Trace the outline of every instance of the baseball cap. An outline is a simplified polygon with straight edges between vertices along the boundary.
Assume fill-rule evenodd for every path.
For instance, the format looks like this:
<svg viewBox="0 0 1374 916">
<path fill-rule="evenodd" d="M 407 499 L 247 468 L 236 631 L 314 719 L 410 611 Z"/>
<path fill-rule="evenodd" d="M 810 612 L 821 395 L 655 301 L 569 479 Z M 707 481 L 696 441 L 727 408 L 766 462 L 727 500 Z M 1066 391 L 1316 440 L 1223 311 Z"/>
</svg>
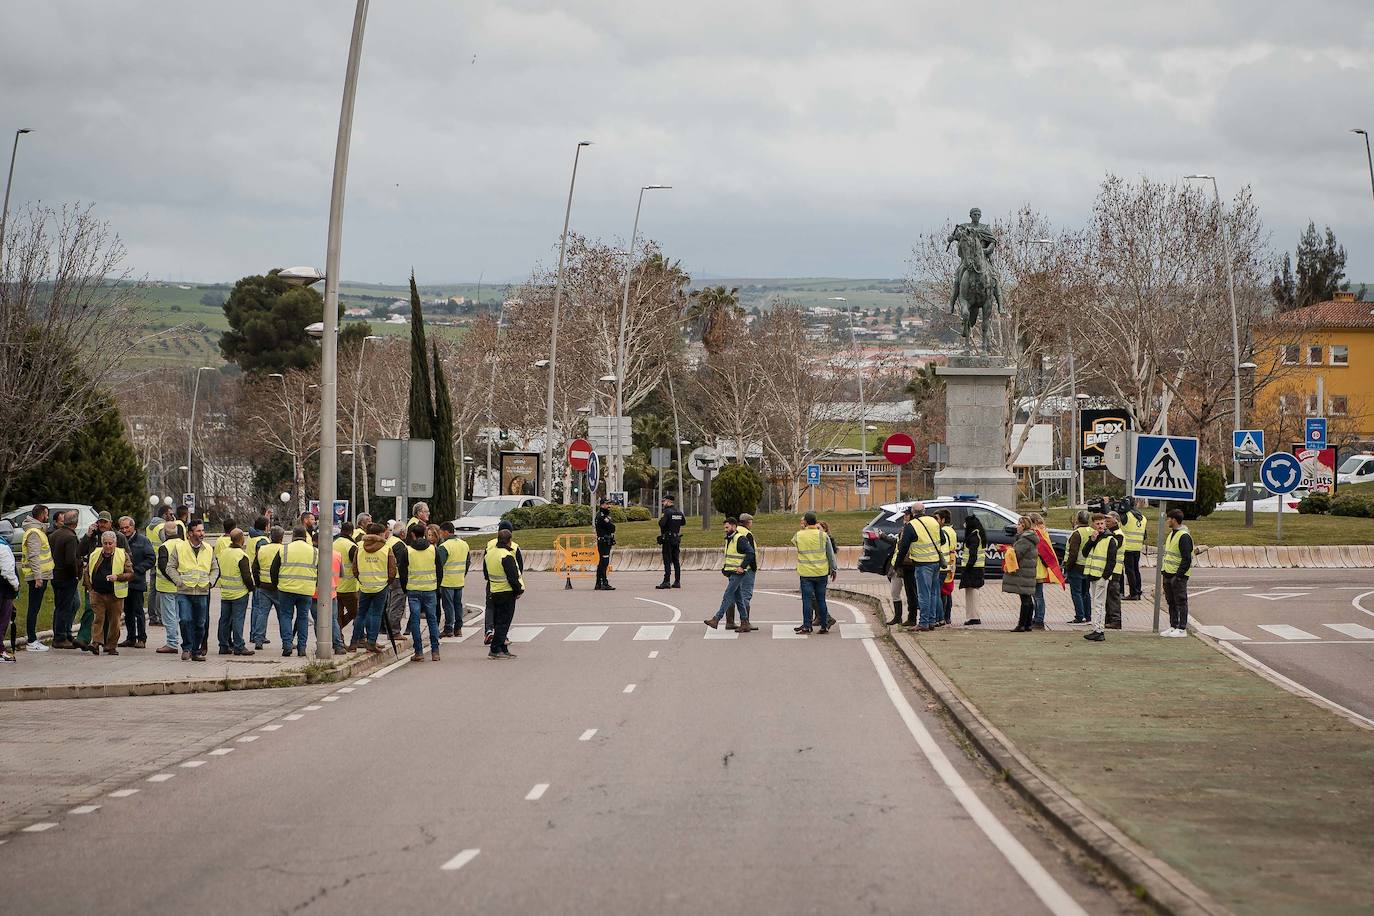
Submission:
<svg viewBox="0 0 1374 916">
<path fill-rule="evenodd" d="M 749 513 L 741 513 L 739 516 L 739 522 L 751 522 L 754 520 L 754 516 Z"/>
<path fill-rule="evenodd" d="M 101 511 L 98 515 L 98 520 L 109 521 L 113 521 L 111 513 L 108 511 Z"/>
<path fill-rule="evenodd" d="M 503 530 L 514 531 L 512 524 L 507 520 L 503 519 L 499 521 L 497 530 L 499 531 Z"/>
</svg>

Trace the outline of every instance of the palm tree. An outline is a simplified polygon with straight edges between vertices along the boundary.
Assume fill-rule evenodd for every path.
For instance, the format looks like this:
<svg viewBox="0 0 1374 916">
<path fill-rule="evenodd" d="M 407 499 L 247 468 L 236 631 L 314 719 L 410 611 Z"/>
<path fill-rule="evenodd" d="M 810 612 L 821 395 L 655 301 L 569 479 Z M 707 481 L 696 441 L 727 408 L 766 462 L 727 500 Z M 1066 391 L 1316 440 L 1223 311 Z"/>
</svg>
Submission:
<svg viewBox="0 0 1374 916">
<path fill-rule="evenodd" d="M 904 387 L 904 393 L 911 397 L 915 408 L 919 410 L 926 401 L 944 391 L 945 381 L 937 375 L 935 363 L 927 363 L 919 369 Z"/>
<path fill-rule="evenodd" d="M 708 354 L 718 354 L 724 347 L 732 328 L 744 315 L 744 310 L 739 306 L 738 287 L 727 290 L 723 285 L 692 291 L 684 317 L 685 322 L 696 326 Z"/>
</svg>

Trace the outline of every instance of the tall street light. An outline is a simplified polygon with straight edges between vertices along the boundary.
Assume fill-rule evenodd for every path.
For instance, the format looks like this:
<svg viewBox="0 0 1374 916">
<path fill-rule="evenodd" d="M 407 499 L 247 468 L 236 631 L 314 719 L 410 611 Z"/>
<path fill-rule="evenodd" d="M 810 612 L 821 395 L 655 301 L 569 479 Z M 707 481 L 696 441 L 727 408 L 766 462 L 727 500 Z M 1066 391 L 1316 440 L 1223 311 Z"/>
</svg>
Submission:
<svg viewBox="0 0 1374 916">
<path fill-rule="evenodd" d="M 637 228 L 642 207 L 644 192 L 650 190 L 671 189 L 671 186 L 655 184 L 641 187 L 639 194 L 627 258 L 623 296 L 619 322 L 616 373 L 615 431 L 613 465 L 615 472 L 615 491 L 623 491 L 623 458 L 622 453 L 621 426 L 623 411 L 623 385 L 625 372 L 626 328 L 628 317 L 628 302 L 634 265 L 634 253 L 637 240 Z"/>
<path fill-rule="evenodd" d="M 358 431 L 358 419 L 361 381 L 367 342 L 383 339 L 377 335 L 367 335 L 362 339 L 357 370 L 355 376 L 355 386 L 352 415 L 352 429 L 350 457 L 351 464 L 350 477 L 350 508 L 353 513 L 357 512 L 357 497 L 356 482 L 357 462 L 359 446 Z"/>
<path fill-rule="evenodd" d="M 21 128 L 16 131 L 12 149 L 12 153 L 4 197 L 3 208 L 0 208 L 0 256 L 3 256 L 6 223 L 15 163 L 17 155 L 17 146 L 20 136 L 32 132 L 31 128 Z"/>
<path fill-rule="evenodd" d="M 1072 477 L 1070 481 L 1068 497 L 1066 501 L 1071 510 L 1075 504 L 1083 503 L 1082 482 L 1083 476 L 1079 465 L 1082 442 L 1079 420 L 1081 401 L 1087 399 L 1087 395 L 1080 395 L 1077 390 L 1076 371 L 1072 324 L 1069 323 L 1066 340 L 1067 358 L 1070 380 L 1070 438 L 1073 444 L 1070 452 Z M 1036 238 L 1029 240 L 1031 244 L 1041 247 L 1041 251 L 1047 251 L 1056 242 L 1051 238 Z"/>
<path fill-rule="evenodd" d="M 557 347 L 562 295 L 564 283 L 564 269 L 567 237 L 578 163 L 582 148 L 592 145 L 590 141 L 582 140 L 577 144 L 565 213 L 565 218 L 560 243 L 557 279 L 553 307 L 547 387 L 544 461 L 545 490 L 544 497 L 553 502 L 553 429 L 554 397 L 557 361 Z"/>
<path fill-rule="evenodd" d="M 1185 179 L 1210 180 L 1212 184 L 1219 228 L 1222 240 L 1231 316 L 1233 343 L 1233 384 L 1234 408 L 1233 412 L 1234 430 L 1242 429 L 1242 413 L 1240 367 L 1241 361 L 1237 313 L 1234 290 L 1232 255 L 1229 238 L 1224 221 L 1224 215 L 1215 176 L 1210 175 L 1194 174 L 1185 176 Z M 1240 460 L 1233 460 L 1233 482 L 1240 483 Z"/>
<path fill-rule="evenodd" d="M 867 421 L 866 404 L 864 390 L 864 371 L 861 354 L 858 349 L 855 328 L 853 307 L 848 306 L 846 297 L 828 297 L 828 301 L 834 301 L 844 303 L 848 312 L 851 334 L 851 345 L 855 352 L 859 389 L 861 416 L 860 420 L 861 436 L 861 463 L 867 477 Z M 867 508 L 867 494 L 861 493 L 860 498 L 861 508 Z"/>
<path fill-rule="evenodd" d="M 194 492 L 192 486 L 192 454 L 194 425 L 200 373 L 204 371 L 213 371 L 214 367 L 198 367 L 195 373 L 195 379 L 193 387 L 193 396 L 188 427 L 188 456 L 186 466 L 186 485 L 188 494 Z"/>
<path fill-rule="evenodd" d="M 489 497 L 493 495 L 491 491 L 492 470 L 492 451 L 491 430 L 495 428 L 493 402 L 497 366 L 499 362 L 499 351 L 501 340 L 501 332 L 504 326 L 504 312 L 505 300 L 503 299 L 499 308 L 497 325 L 495 331 L 495 337 L 491 353 L 491 369 L 488 389 L 486 410 L 488 427 L 488 434 L 486 438 L 486 465 L 484 481 L 484 496 Z"/>
<path fill-rule="evenodd" d="M 1371 183 L 1371 191 L 1374 195 L 1374 155 L 1371 155 L 1369 135 L 1366 129 L 1351 129 L 1352 133 L 1358 134 L 1363 136 L 1366 145 L 1367 161 L 1369 167 Z"/>
</svg>

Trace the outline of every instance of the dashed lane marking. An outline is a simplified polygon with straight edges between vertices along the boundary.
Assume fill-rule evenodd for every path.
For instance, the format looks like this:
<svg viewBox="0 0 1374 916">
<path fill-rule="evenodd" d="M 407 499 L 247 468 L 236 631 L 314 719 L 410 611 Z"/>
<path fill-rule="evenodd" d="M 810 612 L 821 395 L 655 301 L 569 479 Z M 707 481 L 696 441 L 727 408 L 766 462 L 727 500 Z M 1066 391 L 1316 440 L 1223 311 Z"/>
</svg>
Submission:
<svg viewBox="0 0 1374 916">
<path fill-rule="evenodd" d="M 737 631 L 731 630 L 727 630 L 723 626 L 716 628 L 706 627 L 704 639 L 737 639 L 738 635 Z"/>
<path fill-rule="evenodd" d="M 181 763 L 179 766 L 183 768 L 194 769 L 203 766 L 208 761 L 202 760 L 189 760 Z"/>
<path fill-rule="evenodd" d="M 139 792 L 139 789 L 129 788 L 114 791 L 108 794 L 110 798 L 127 798 Z"/>
<path fill-rule="evenodd" d="M 794 627 L 787 624 L 775 624 L 772 628 L 772 639 L 806 639 L 808 634 L 795 632 Z"/>
<path fill-rule="evenodd" d="M 207 753 L 212 756 L 224 756 L 232 753 L 235 749 L 231 747 L 224 747 L 212 750 Z"/>
<path fill-rule="evenodd" d="M 84 815 L 93 813 L 101 808 L 101 805 L 95 804 L 87 804 L 72 808 L 68 813 L 72 815 Z"/>
<path fill-rule="evenodd" d="M 648 653 L 648 658 L 653 659 L 657 658 L 659 654 L 658 650 L 653 650 Z"/>
<path fill-rule="evenodd" d="M 302 707 L 302 711 L 316 711 L 324 708 L 320 705 L 316 704 L 313 704 Z"/>
<path fill-rule="evenodd" d="M 257 740 L 259 736 L 255 735 L 244 735 L 246 736 L 241 736 L 236 739 L 240 743 L 249 743 L 253 742 Z"/>
<path fill-rule="evenodd" d="M 518 627 L 510 627 L 508 631 L 508 638 L 510 642 L 516 642 L 521 643 L 530 642 L 541 633 L 546 628 L 543 626 L 520 626 Z"/>
<path fill-rule="evenodd" d="M 854 624 L 839 624 L 842 638 L 870 639 L 875 637 L 871 624 L 865 623 L 858 623 Z"/>
<path fill-rule="evenodd" d="M 473 848 L 463 850 L 441 866 L 441 870 L 452 871 L 456 871 L 460 869 L 477 857 L 480 853 L 480 849 Z"/>
<path fill-rule="evenodd" d="M 542 797 L 549 787 L 548 783 L 541 783 L 534 785 L 524 798 L 528 801 L 537 801 Z"/>
<path fill-rule="evenodd" d="M 578 740 L 583 742 L 590 741 L 597 733 L 598 729 L 594 728 L 589 728 L 582 733 Z"/>
<path fill-rule="evenodd" d="M 605 634 L 609 628 L 606 626 L 577 626 L 565 637 L 564 641 L 579 641 L 594 642 L 600 640 Z"/>
<path fill-rule="evenodd" d="M 673 636 L 675 629 L 673 625 L 641 625 L 632 640 L 641 641 L 669 640 Z"/>
<path fill-rule="evenodd" d="M 303 714 L 297 713 L 293 713 L 287 715 L 283 717 L 284 721 L 297 721 L 304 718 Z"/>
<path fill-rule="evenodd" d="M 279 723 L 266 724 L 259 729 L 260 731 L 271 732 L 281 729 L 283 725 Z"/>
<path fill-rule="evenodd" d="M 175 774 L 171 773 L 160 773 L 148 777 L 146 781 L 152 783 L 159 783 L 167 781 L 173 778 Z"/>
<path fill-rule="evenodd" d="M 636 687 L 636 684 L 631 683 L 624 688 L 622 692 L 624 694 L 628 694 L 633 693 Z"/>
<path fill-rule="evenodd" d="M 22 832 L 43 832 L 59 825 L 55 822 L 38 822 L 22 828 Z"/>
</svg>

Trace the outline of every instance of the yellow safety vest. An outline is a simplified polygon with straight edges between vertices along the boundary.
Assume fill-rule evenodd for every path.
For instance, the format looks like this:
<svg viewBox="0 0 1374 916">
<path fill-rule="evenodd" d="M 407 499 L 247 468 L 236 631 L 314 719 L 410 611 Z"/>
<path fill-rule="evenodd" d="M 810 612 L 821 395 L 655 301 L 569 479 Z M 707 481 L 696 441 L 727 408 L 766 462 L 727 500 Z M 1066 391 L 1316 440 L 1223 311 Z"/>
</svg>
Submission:
<svg viewBox="0 0 1374 916">
<path fill-rule="evenodd" d="M 484 565 L 489 583 L 491 593 L 502 593 L 511 592 L 512 588 L 507 578 L 503 564 L 504 557 L 514 557 L 514 550 L 491 546 L 484 553 Z M 518 575 L 520 590 L 524 590 L 523 575 Z"/>
<path fill-rule="evenodd" d="M 437 587 L 437 553 L 432 547 L 420 551 L 407 544 L 406 549 L 408 561 L 406 588 L 407 592 L 434 591 Z"/>
<path fill-rule="evenodd" d="M 356 527 L 351 537 L 354 543 L 360 546 L 364 537 L 366 532 Z"/>
<path fill-rule="evenodd" d="M 1124 550 L 1134 552 L 1142 551 L 1148 521 L 1142 513 L 1137 522 L 1133 513 L 1127 512 L 1121 526 L 1124 537 Z"/>
<path fill-rule="evenodd" d="M 912 528 L 915 536 L 908 550 L 908 558 L 915 563 L 938 563 L 941 559 L 941 554 L 938 547 L 939 527 L 937 520 L 928 516 L 918 516 L 908 523 Z M 921 536 L 924 531 L 924 540 Z"/>
<path fill-rule="evenodd" d="M 830 572 L 826 548 L 826 536 L 824 531 L 818 527 L 810 526 L 795 532 L 793 539 L 797 552 L 797 572 L 800 577 L 809 577 L 826 576 Z M 727 547 L 727 561 L 729 556 L 729 547 Z"/>
<path fill-rule="evenodd" d="M 1084 526 L 1073 529 L 1079 536 L 1079 549 L 1073 557 L 1065 557 L 1069 566 L 1083 566 L 1083 561 L 1081 557 L 1082 550 L 1092 536 L 1093 532 L 1091 527 Z"/>
<path fill-rule="evenodd" d="M 27 559 L 27 547 L 29 536 L 35 536 L 39 539 L 38 558 L 38 574 L 36 578 L 51 580 L 55 566 L 51 553 L 48 537 L 41 527 L 31 527 L 24 530 L 23 538 L 21 544 L 21 564 L 22 578 L 31 580 L 35 578 L 34 572 Z"/>
<path fill-rule="evenodd" d="M 169 562 L 173 551 L 177 549 L 178 540 L 165 541 L 156 548 L 155 561 L 156 572 L 155 577 L 156 590 L 161 593 L 168 594 L 174 594 L 177 590 L 176 585 L 162 573 L 160 550 L 166 549 Z"/>
<path fill-rule="evenodd" d="M 369 552 L 362 547 L 358 547 L 357 566 L 360 590 L 366 594 L 375 594 L 382 591 L 387 587 L 389 566 L 388 559 L 390 554 L 385 546 L 374 552 Z"/>
<path fill-rule="evenodd" d="M 743 566 L 745 556 L 738 546 L 738 541 L 746 535 L 745 531 L 737 529 L 735 533 L 730 536 L 725 545 L 723 564 L 722 568 L 724 572 L 731 573 L 738 572 Z"/>
<path fill-rule="evenodd" d="M 947 567 L 952 565 L 958 545 L 958 537 L 952 526 L 944 525 L 940 527 L 940 551 L 942 563 Z"/>
<path fill-rule="evenodd" d="M 465 584 L 465 575 L 469 550 L 468 544 L 462 539 L 455 536 L 447 539 L 443 542 L 447 555 L 442 574 L 440 585 L 446 588 L 462 588 Z"/>
<path fill-rule="evenodd" d="M 187 540 L 177 540 L 175 548 L 178 552 L 177 559 L 178 572 L 183 581 L 183 588 L 209 588 L 214 558 L 214 552 L 210 545 L 202 542 L 201 547 L 198 551 Z"/>
<path fill-rule="evenodd" d="M 253 563 L 257 560 L 260 550 L 269 543 L 268 537 L 264 535 L 247 538 L 246 544 L 245 553 L 249 561 L 251 570 Z"/>
<path fill-rule="evenodd" d="M 345 594 L 356 593 L 359 589 L 359 581 L 355 573 L 353 565 L 348 562 L 349 551 L 356 546 L 352 540 L 341 535 L 333 541 L 333 548 L 339 555 L 341 559 L 341 575 L 337 589 L 338 594 Z"/>
<path fill-rule="evenodd" d="M 1084 574 L 1091 577 L 1101 578 L 1106 570 L 1107 555 L 1111 538 L 1102 538 L 1093 547 L 1084 564 Z"/>
<path fill-rule="evenodd" d="M 1169 532 L 1165 540 L 1164 554 L 1161 567 L 1162 572 L 1166 574 L 1176 574 L 1182 563 L 1182 555 L 1178 545 L 1183 533 L 1188 533 L 1188 529 L 1185 525 L 1177 529 Z M 1191 576 L 1192 566 L 1184 574 L 1186 578 Z"/>
<path fill-rule="evenodd" d="M 316 590 L 318 550 L 306 540 L 292 542 L 282 551 L 278 579 L 278 589 L 283 592 L 300 595 L 313 596 Z"/>
<path fill-rule="evenodd" d="M 1124 574 L 1124 558 L 1125 552 L 1123 547 L 1124 539 L 1124 535 L 1119 532 L 1112 536 L 1116 539 L 1117 545 L 1117 553 L 1115 565 L 1111 575 L 1115 576 Z"/>
<path fill-rule="evenodd" d="M 279 543 L 273 543 L 269 541 L 259 546 L 254 556 L 254 561 L 257 566 L 260 584 L 271 591 L 270 576 L 271 563 L 282 553 L 283 545 Z"/>
<path fill-rule="evenodd" d="M 221 593 L 221 600 L 232 600 L 244 597 L 248 594 L 249 586 L 243 579 L 240 570 L 240 560 L 246 559 L 246 552 L 242 549 L 231 545 L 220 551 L 218 558 L 220 569 L 219 585 Z"/>
<path fill-rule="evenodd" d="M 126 557 L 125 551 L 121 548 L 116 547 L 112 557 L 111 571 L 116 576 L 124 572 Z M 122 599 L 127 597 L 129 590 L 129 582 L 115 581 L 113 585 L 115 597 Z M 93 571 L 100 559 L 103 550 L 97 548 L 88 557 L 86 568 Z"/>
<path fill-rule="evenodd" d="M 986 560 L 985 550 L 980 546 L 977 555 L 974 559 L 973 568 L 985 568 Z M 959 544 L 958 553 L 958 563 L 961 567 L 966 563 L 968 556 L 968 547 L 967 543 Z"/>
<path fill-rule="evenodd" d="M 216 538 L 214 545 L 214 552 L 217 559 L 222 554 L 224 550 L 231 546 L 231 541 L 228 532 Z"/>
</svg>

